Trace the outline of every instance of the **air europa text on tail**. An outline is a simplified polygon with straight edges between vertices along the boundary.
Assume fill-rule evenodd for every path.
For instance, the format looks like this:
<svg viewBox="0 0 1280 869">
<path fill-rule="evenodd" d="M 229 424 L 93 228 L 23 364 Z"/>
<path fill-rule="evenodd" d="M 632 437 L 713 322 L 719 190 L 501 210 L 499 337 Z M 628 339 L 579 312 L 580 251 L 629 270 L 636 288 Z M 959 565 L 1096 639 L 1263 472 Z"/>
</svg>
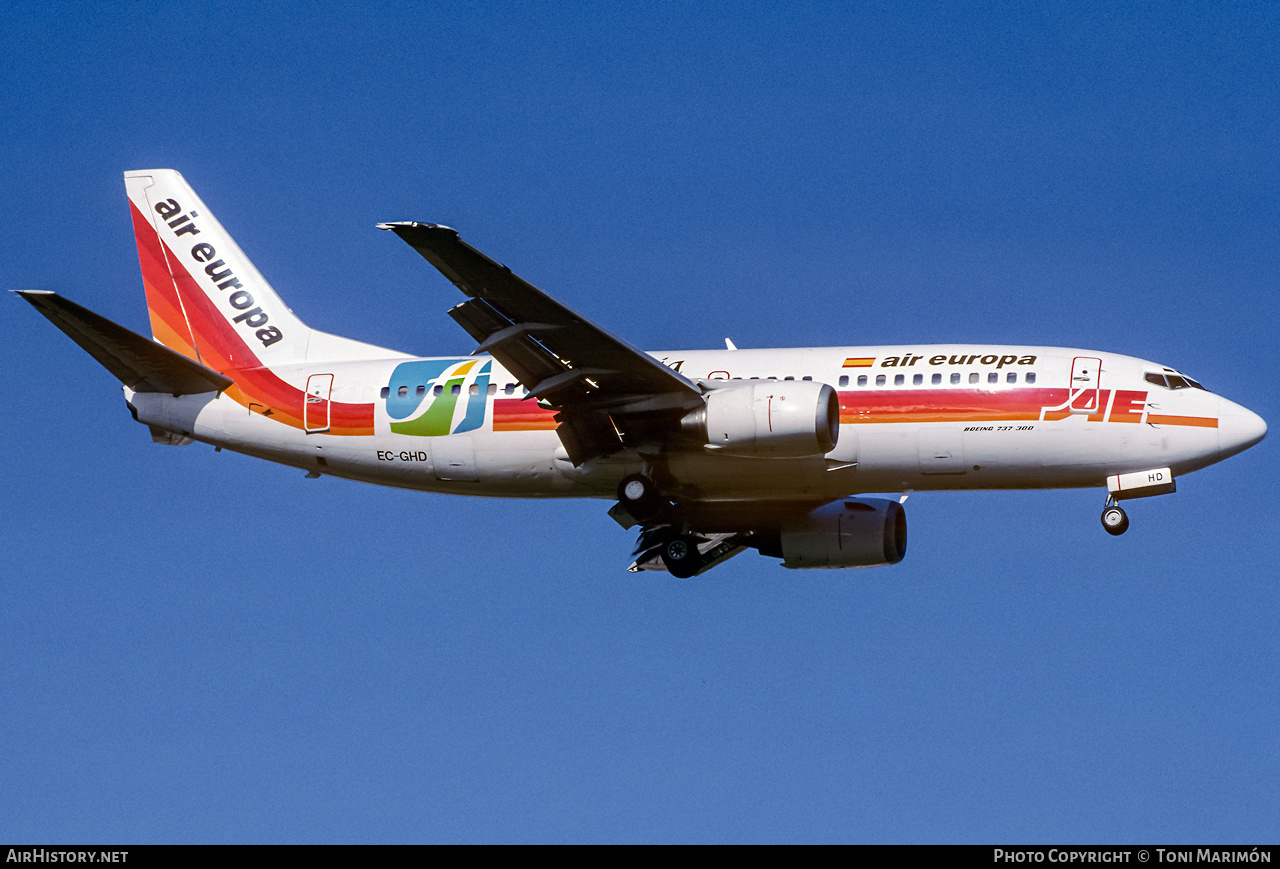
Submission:
<svg viewBox="0 0 1280 869">
<path fill-rule="evenodd" d="M 232 318 L 233 322 L 254 330 L 255 336 L 265 348 L 283 339 L 283 335 L 276 326 L 268 326 L 269 316 L 260 306 L 256 306 L 252 294 L 245 290 L 228 265 L 221 259 L 217 258 L 217 250 L 210 244 L 201 241 L 191 248 L 190 255 L 197 263 L 204 264 L 204 271 L 220 291 L 235 290 L 226 298 L 233 309 L 242 312 Z M 201 232 L 192 218 L 198 216 L 195 212 L 185 213 L 181 205 L 174 199 L 170 198 L 155 205 L 155 211 L 179 237 L 184 234 L 197 235 Z"/>
</svg>

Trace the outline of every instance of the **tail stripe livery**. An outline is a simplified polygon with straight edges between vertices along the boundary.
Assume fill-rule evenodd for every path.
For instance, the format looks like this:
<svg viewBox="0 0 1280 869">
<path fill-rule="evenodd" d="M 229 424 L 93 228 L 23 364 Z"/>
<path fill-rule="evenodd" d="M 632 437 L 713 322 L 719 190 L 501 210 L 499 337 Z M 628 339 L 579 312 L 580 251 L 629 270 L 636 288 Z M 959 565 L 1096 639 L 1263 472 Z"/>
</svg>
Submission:
<svg viewBox="0 0 1280 869">
<path fill-rule="evenodd" d="M 305 432 L 305 389 L 286 381 L 263 362 L 258 353 L 271 351 L 278 344 L 284 357 L 279 364 L 305 362 L 307 345 L 313 332 L 292 315 L 177 173 L 127 174 L 134 228 L 154 337 L 164 345 L 233 379 L 225 394 L 250 411 Z M 371 436 L 374 432 L 374 405 L 329 401 L 330 435 Z M 208 274 L 193 275 L 185 261 L 209 262 Z M 246 340 L 246 335 L 262 346 L 256 351 Z M 155 219 L 142 212 L 143 207 L 155 212 Z"/>
<path fill-rule="evenodd" d="M 131 205 L 131 212 L 153 336 L 159 343 L 197 362 L 201 359 L 159 238 L 139 210 Z"/>
</svg>

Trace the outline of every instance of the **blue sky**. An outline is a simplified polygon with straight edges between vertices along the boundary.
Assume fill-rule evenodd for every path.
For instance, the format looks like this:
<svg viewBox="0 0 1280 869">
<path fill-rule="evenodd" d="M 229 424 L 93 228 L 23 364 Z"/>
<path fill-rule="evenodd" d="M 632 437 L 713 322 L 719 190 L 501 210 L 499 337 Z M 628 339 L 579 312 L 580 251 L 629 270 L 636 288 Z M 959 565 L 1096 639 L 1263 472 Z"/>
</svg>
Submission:
<svg viewBox="0 0 1280 869">
<path fill-rule="evenodd" d="M 0 839 L 35 842 L 594 841 L 1275 842 L 1280 826 L 1277 472 L 1271 442 L 1179 481 L 1178 494 L 1132 504 L 1130 533 L 1114 540 L 1100 529 L 1101 491 L 912 495 L 907 560 L 880 570 L 791 572 L 749 553 L 690 583 L 624 572 L 633 539 L 604 515 L 607 503 L 459 499 L 322 479 L 200 445 L 161 448 L 130 418 L 112 377 L 13 296 L 0 319 L 4 371 L 0 623 Z M 148 326 L 121 173 L 155 166 L 179 169 L 298 315 L 312 326 L 413 353 L 468 354 L 474 345 L 444 313 L 461 296 L 409 248 L 373 224 L 402 218 L 445 223 L 521 275 L 641 347 L 681 348 L 951 342 L 1054 344 L 1127 353 L 1177 367 L 1276 424 L 1280 193 L 1280 13 L 1273 4 L 699 4 L 381 4 L 357 14 L 341 4 L 0 4 L 0 284 L 57 291 L 141 332 Z"/>
</svg>

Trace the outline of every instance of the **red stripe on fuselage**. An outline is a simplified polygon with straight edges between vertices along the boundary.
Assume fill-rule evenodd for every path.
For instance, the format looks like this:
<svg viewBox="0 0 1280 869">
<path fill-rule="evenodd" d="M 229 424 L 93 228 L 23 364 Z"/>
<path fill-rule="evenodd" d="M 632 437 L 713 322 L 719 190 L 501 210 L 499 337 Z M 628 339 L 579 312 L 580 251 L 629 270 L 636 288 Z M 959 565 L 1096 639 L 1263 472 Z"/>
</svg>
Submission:
<svg viewBox="0 0 1280 869">
<path fill-rule="evenodd" d="M 543 409 L 532 399 L 495 399 L 494 404 L 493 431 L 521 431 L 554 430 L 557 424 L 554 419 L 555 411 Z"/>
<path fill-rule="evenodd" d="M 1138 423 L 1142 418 L 1142 407 L 1148 393 L 1142 391 L 1120 390 L 1108 409 L 1110 390 L 1100 390 L 1098 410 L 1091 414 L 1075 414 L 1065 407 L 1069 394 L 1066 388 L 1023 388 L 993 390 L 971 389 L 906 389 L 840 392 L 841 424 L 871 424 L 875 423 L 1040 421 L 1056 421 L 1079 415 L 1086 416 L 1088 421 L 1102 422 L 1105 414 L 1108 422 Z M 1145 418 L 1149 423 L 1203 427 L 1218 427 L 1215 418 L 1149 414 Z"/>
<path fill-rule="evenodd" d="M 839 393 L 842 424 L 863 424 L 870 423 L 1012 421 L 1038 420 L 1043 407 L 1063 404 L 1067 397 L 1067 389 L 1033 388 L 1000 390 L 944 389 L 910 389 Z"/>
</svg>

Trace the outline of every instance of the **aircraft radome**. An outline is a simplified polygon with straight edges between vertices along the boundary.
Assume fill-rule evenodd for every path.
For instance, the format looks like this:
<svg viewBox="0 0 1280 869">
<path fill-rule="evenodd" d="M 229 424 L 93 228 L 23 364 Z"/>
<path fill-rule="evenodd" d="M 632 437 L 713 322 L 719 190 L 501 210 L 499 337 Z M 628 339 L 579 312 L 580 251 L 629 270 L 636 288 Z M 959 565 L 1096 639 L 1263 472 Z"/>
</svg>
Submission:
<svg viewBox="0 0 1280 869">
<path fill-rule="evenodd" d="M 1099 351 L 1035 346 L 937 345 L 804 348 L 643 352 L 546 295 L 462 241 L 452 228 L 417 222 L 380 223 L 414 248 L 468 297 L 448 314 L 479 343 L 471 357 L 419 358 L 310 329 L 293 315 L 177 171 L 148 169 L 125 174 L 152 331 L 150 340 L 53 293 L 26 290 L 21 295 L 122 381 L 130 413 L 163 445 L 202 442 L 325 475 L 433 492 L 531 498 L 591 497 L 617 501 L 608 513 L 625 528 L 640 527 L 631 570 L 665 570 L 680 578 L 696 575 L 751 547 L 791 568 L 858 567 L 898 563 L 906 552 L 906 518 L 901 501 L 863 494 L 934 490 L 1106 487 L 1103 528 L 1120 535 L 1129 524 L 1119 501 L 1174 492 L 1176 479 L 1262 441 L 1267 429 L 1263 419 L 1166 365 Z"/>
</svg>

